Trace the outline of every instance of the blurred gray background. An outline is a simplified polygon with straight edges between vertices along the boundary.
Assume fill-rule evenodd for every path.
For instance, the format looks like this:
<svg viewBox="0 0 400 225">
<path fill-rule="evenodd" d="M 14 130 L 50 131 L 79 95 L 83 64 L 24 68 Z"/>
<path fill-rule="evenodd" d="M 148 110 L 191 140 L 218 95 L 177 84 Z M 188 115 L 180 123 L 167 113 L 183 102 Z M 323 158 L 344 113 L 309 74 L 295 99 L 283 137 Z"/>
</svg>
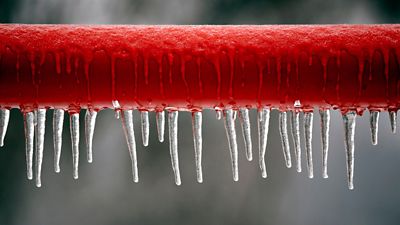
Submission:
<svg viewBox="0 0 400 225">
<path fill-rule="evenodd" d="M 83 131 L 83 122 L 81 118 L 80 175 L 78 180 L 73 180 L 71 150 L 67 117 L 64 126 L 64 139 L 60 174 L 54 173 L 51 122 L 52 111 L 48 111 L 42 181 L 42 188 L 36 188 L 33 182 L 26 180 L 23 119 L 19 111 L 14 109 L 11 114 L 11 119 L 4 146 L 0 152 L 0 224 L 228 224 L 400 224 L 400 164 L 400 137 L 390 133 L 388 114 L 382 114 L 379 126 L 379 146 L 371 146 L 368 112 L 357 119 L 356 138 L 355 191 L 347 190 L 342 120 L 339 112 L 332 112 L 331 135 L 329 158 L 329 179 L 321 178 L 321 161 L 319 115 L 315 114 L 314 123 L 313 147 L 315 179 L 307 178 L 304 154 L 302 174 L 285 167 L 278 133 L 277 112 L 272 112 L 267 155 L 268 178 L 262 180 L 257 161 L 256 112 L 252 109 L 251 116 L 255 160 L 246 162 L 241 130 L 237 121 L 240 178 L 239 182 L 233 182 L 228 147 L 223 122 L 216 120 L 214 111 L 205 110 L 203 121 L 203 163 L 204 183 L 199 185 L 196 181 L 190 114 L 185 112 L 179 114 L 179 157 L 183 185 L 178 188 L 174 183 L 167 142 L 158 143 L 155 126 L 155 115 L 151 113 L 150 147 L 144 148 L 141 144 L 138 115 L 136 111 L 135 127 L 138 152 L 140 183 L 134 184 L 131 177 L 130 160 L 120 122 L 114 118 L 114 112 L 110 110 L 101 111 L 98 116 L 94 140 L 94 164 L 87 164 L 86 159 Z M 0 5 L 0 23 L 74 23 L 109 24 L 222 24 L 339 23 L 395 23 L 400 21 L 400 2 L 387 0 L 328 1 L 308 0 L 149 0 L 121 0 L 117 1 L 101 0 L 1 0 Z"/>
</svg>

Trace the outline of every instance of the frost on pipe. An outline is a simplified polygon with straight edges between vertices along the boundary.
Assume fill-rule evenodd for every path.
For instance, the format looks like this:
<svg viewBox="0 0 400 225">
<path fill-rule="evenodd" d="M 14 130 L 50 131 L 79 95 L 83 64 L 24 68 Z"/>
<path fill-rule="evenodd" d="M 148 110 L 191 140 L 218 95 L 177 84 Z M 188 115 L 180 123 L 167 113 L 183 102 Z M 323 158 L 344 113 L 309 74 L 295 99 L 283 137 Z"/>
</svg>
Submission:
<svg viewBox="0 0 400 225">
<path fill-rule="evenodd" d="M 33 178 L 32 167 L 33 149 L 36 145 L 35 172 L 37 186 L 41 185 L 40 173 L 42 160 L 45 109 L 54 109 L 53 130 L 54 134 L 55 170 L 59 171 L 59 161 L 61 146 L 62 120 L 61 115 L 65 110 L 70 114 L 72 123 L 71 130 L 73 134 L 74 178 L 78 178 L 79 136 L 78 129 L 79 111 L 86 108 L 85 126 L 88 162 L 92 161 L 92 140 L 95 128 L 96 112 L 109 107 L 116 111 L 116 117 L 121 119 L 132 161 L 133 181 L 138 182 L 135 135 L 133 129 L 132 110 L 139 110 L 141 114 L 142 142 L 147 146 L 149 128 L 148 113 L 154 111 L 157 115 L 158 140 L 164 142 L 165 116 L 168 122 L 171 158 L 176 184 L 180 184 L 178 153 L 177 120 L 179 111 L 190 111 L 193 116 L 193 131 L 197 180 L 203 182 L 201 166 L 202 146 L 201 113 L 204 108 L 216 109 L 218 119 L 224 118 L 231 156 L 234 181 L 239 179 L 235 121 L 237 113 L 241 123 L 247 159 L 252 160 L 252 148 L 248 110 L 254 108 L 258 109 L 259 149 L 259 163 L 262 177 L 267 177 L 266 159 L 270 110 L 275 109 L 280 111 L 280 131 L 286 167 L 291 167 L 291 152 L 288 141 L 293 139 L 296 170 L 301 172 L 301 155 L 303 151 L 307 156 L 307 169 L 309 177 L 313 178 L 312 138 L 312 113 L 315 108 L 320 109 L 322 133 L 323 177 L 328 178 L 329 110 L 338 108 L 343 114 L 349 188 L 353 188 L 354 150 L 354 138 L 356 115 L 361 115 L 367 108 L 370 112 L 372 144 L 377 144 L 378 120 L 380 111 L 389 111 L 392 132 L 396 132 L 396 119 L 399 106 L 399 91 L 400 69 L 398 57 L 400 53 L 400 25 L 384 25 L 246 26 L 102 26 L 68 25 L 8 25 L 2 24 L 0 31 L 0 146 L 6 138 L 6 131 L 9 121 L 9 109 L 18 107 L 24 115 L 28 180 Z M 300 129 L 301 111 L 306 115 L 305 127 Z M 305 131 L 306 143 L 300 143 L 300 130 Z"/>
</svg>

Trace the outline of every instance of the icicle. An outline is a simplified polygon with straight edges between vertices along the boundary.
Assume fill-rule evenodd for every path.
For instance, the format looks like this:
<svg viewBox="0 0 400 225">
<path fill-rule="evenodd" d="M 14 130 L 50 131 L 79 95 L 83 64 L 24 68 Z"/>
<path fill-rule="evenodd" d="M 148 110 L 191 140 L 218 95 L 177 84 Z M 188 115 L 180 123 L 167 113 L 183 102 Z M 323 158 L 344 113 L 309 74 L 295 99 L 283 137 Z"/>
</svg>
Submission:
<svg viewBox="0 0 400 225">
<path fill-rule="evenodd" d="M 9 121 L 10 111 L 7 109 L 0 109 L 0 147 L 3 147 L 4 145 L 4 140 L 7 130 Z"/>
<path fill-rule="evenodd" d="M 379 112 L 377 111 L 370 111 L 370 121 L 371 137 L 371 141 L 373 145 L 377 145 L 378 143 L 378 130 Z"/>
<path fill-rule="evenodd" d="M 344 128 L 345 132 L 345 146 L 346 154 L 347 166 L 348 184 L 348 188 L 351 190 L 355 189 L 354 188 L 353 182 L 354 168 L 354 141 L 356 122 L 356 116 L 357 116 L 356 112 L 352 111 L 350 111 L 343 115 Z"/>
<path fill-rule="evenodd" d="M 282 145 L 285 162 L 287 168 L 291 168 L 291 161 L 290 148 L 288 139 L 287 126 L 287 113 L 285 112 L 280 112 L 279 115 L 279 127 L 281 139 L 281 143 Z"/>
<path fill-rule="evenodd" d="M 397 121 L 397 111 L 389 111 L 389 116 L 390 120 L 391 128 L 392 133 L 394 134 L 396 133 Z"/>
<path fill-rule="evenodd" d="M 62 109 L 54 109 L 53 116 L 53 131 L 54 151 L 54 168 L 56 173 L 60 173 L 60 165 L 59 165 L 61 153 L 62 141 L 63 124 L 64 120 L 64 110 Z"/>
<path fill-rule="evenodd" d="M 242 128 L 243 136 L 245 144 L 246 152 L 246 156 L 248 161 L 252 161 L 253 158 L 252 153 L 252 149 L 251 132 L 249 114 L 249 110 L 246 108 L 242 108 L 240 109 L 239 110 L 239 116 Z"/>
<path fill-rule="evenodd" d="M 322 160 L 323 158 L 322 165 L 323 169 L 322 174 L 323 178 L 328 178 L 327 165 L 328 158 L 329 138 L 330 118 L 330 111 L 328 110 L 320 110 L 321 128 L 322 149 Z"/>
<path fill-rule="evenodd" d="M 233 117 L 232 115 L 234 121 L 235 119 L 236 121 L 237 115 L 237 111 L 235 110 L 233 110 Z"/>
<path fill-rule="evenodd" d="M 36 158 L 35 162 L 36 170 L 36 178 L 35 176 L 36 181 L 36 185 L 37 187 L 41 187 L 41 172 L 43 156 L 44 141 L 45 129 L 46 109 L 38 109 L 36 110 L 35 111 L 37 124 L 35 128 L 37 129 L 35 130 L 36 136 L 36 150 L 35 154 Z"/>
<path fill-rule="evenodd" d="M 295 110 L 291 112 L 291 128 L 292 134 L 295 150 L 296 164 L 296 168 L 297 172 L 301 172 L 302 171 L 301 160 L 301 154 L 300 135 L 300 121 L 299 123 L 300 112 Z"/>
<path fill-rule="evenodd" d="M 221 120 L 222 118 L 222 111 L 220 110 L 216 110 L 216 116 L 217 120 Z"/>
<path fill-rule="evenodd" d="M 93 161 L 93 153 L 92 149 L 93 149 L 92 145 L 95 126 L 97 114 L 97 112 L 93 110 L 89 109 L 86 110 L 85 121 L 85 135 L 87 151 L 87 161 L 90 163 L 94 162 Z"/>
<path fill-rule="evenodd" d="M 72 149 L 73 167 L 73 177 L 74 179 L 78 179 L 78 175 L 79 157 L 79 113 L 74 113 L 70 115 L 70 129 L 72 145 Z"/>
<path fill-rule="evenodd" d="M 305 143 L 307 162 L 308 176 L 309 178 L 313 178 L 313 169 L 312 150 L 312 136 L 313 116 L 313 112 L 306 112 L 304 116 L 304 123 L 305 139 Z"/>
<path fill-rule="evenodd" d="M 113 100 L 112 103 L 113 106 L 115 111 L 115 118 L 118 119 L 120 118 L 120 115 L 121 107 L 118 101 L 117 100 Z"/>
<path fill-rule="evenodd" d="M 156 121 L 158 136 L 159 141 L 162 142 L 164 141 L 164 137 L 165 123 L 165 115 L 164 111 L 160 111 L 156 113 Z"/>
<path fill-rule="evenodd" d="M 193 137 L 194 141 L 195 157 L 196 167 L 197 181 L 200 183 L 204 182 L 203 181 L 202 168 L 202 118 L 202 112 L 193 112 L 192 115 L 192 121 Z"/>
<path fill-rule="evenodd" d="M 141 126 L 142 138 L 143 144 L 144 146 L 148 146 L 149 136 L 149 120 L 148 111 L 141 111 Z"/>
<path fill-rule="evenodd" d="M 133 181 L 137 183 L 139 181 L 138 174 L 137 162 L 136 147 L 135 137 L 134 132 L 133 117 L 132 110 L 123 110 L 121 120 L 125 136 L 127 143 L 130 156 L 131 160 L 132 166 Z"/>
<path fill-rule="evenodd" d="M 267 173 L 265 160 L 265 156 L 267 144 L 268 135 L 269 127 L 270 112 L 270 108 L 266 107 L 265 107 L 261 109 L 258 109 L 258 125 L 259 145 L 259 164 L 262 174 L 262 178 L 267 178 Z"/>
<path fill-rule="evenodd" d="M 174 174 L 175 178 L 175 182 L 177 186 L 181 185 L 181 180 L 179 167 L 178 148 L 178 111 L 170 111 L 168 114 L 169 135 L 169 141 L 170 149 L 171 161 Z"/>
<path fill-rule="evenodd" d="M 236 137 L 236 133 L 234 120 L 233 115 L 234 114 L 232 109 L 227 109 L 225 110 L 224 111 L 225 127 L 228 140 L 231 158 L 232 168 L 233 174 L 233 178 L 234 182 L 239 180 L 238 167 L 238 154 Z"/>
<path fill-rule="evenodd" d="M 26 158 L 27 174 L 27 178 L 30 180 L 34 179 L 33 178 L 33 171 L 32 167 L 33 155 L 34 135 L 34 113 L 32 112 L 27 112 L 29 113 L 24 113 L 24 124 L 26 148 Z"/>
</svg>

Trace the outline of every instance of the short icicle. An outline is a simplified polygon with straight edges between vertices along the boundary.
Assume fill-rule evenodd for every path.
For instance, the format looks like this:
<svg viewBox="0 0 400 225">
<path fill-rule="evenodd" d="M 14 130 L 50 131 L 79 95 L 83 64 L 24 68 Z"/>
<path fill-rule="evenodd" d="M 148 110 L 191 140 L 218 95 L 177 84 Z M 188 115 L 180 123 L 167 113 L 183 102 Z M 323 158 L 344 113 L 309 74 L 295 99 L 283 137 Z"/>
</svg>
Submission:
<svg viewBox="0 0 400 225">
<path fill-rule="evenodd" d="M 70 128 L 72 147 L 73 169 L 73 177 L 74 179 L 78 179 L 79 156 L 79 113 L 72 113 L 70 116 Z"/>
<path fill-rule="evenodd" d="M 304 117 L 304 122 L 305 140 L 305 144 L 307 163 L 308 178 L 312 178 L 314 177 L 313 172 L 313 168 L 312 149 L 312 138 L 313 118 L 313 112 L 305 112 Z"/>
<path fill-rule="evenodd" d="M 37 187 L 41 187 L 41 173 L 43 156 L 44 142 L 45 130 L 46 110 L 47 109 L 37 109 L 36 111 L 35 109 L 36 119 L 36 123 L 37 123 L 35 127 L 36 128 L 35 132 L 36 137 L 36 141 L 35 162 L 35 167 L 36 171 L 35 176 L 36 185 Z"/>
<path fill-rule="evenodd" d="M 300 112 L 297 110 L 295 110 L 291 112 L 291 128 L 293 141 L 295 150 L 296 164 L 296 168 L 297 172 L 301 172 L 302 171 L 301 160 L 301 153 L 300 134 Z"/>
<path fill-rule="evenodd" d="M 200 183 L 204 182 L 203 181 L 202 168 L 202 112 L 193 112 L 192 115 L 192 121 L 193 137 L 194 141 L 195 159 L 196 167 L 197 181 Z"/>
<path fill-rule="evenodd" d="M 233 116 L 234 113 L 232 109 L 227 109 L 225 110 L 224 111 L 224 117 L 225 127 L 229 145 L 231 159 L 233 175 L 233 180 L 238 182 L 239 178 L 238 165 L 238 154 L 235 125 Z"/>
<path fill-rule="evenodd" d="M 163 111 L 160 111 L 156 112 L 156 123 L 158 136 L 159 142 L 163 142 L 164 140 L 165 122 L 165 112 Z"/>
<path fill-rule="evenodd" d="M 389 111 L 389 116 L 391 128 L 392 133 L 394 134 L 396 133 L 397 125 L 397 111 L 393 110 L 394 111 Z"/>
<path fill-rule="evenodd" d="M 123 129 L 127 143 L 130 157 L 131 159 L 133 180 L 136 184 L 139 181 L 138 172 L 137 162 L 136 147 L 135 137 L 134 132 L 133 115 L 132 110 L 123 110 L 122 112 L 121 121 Z"/>
<path fill-rule="evenodd" d="M 246 157 L 248 161 L 252 161 L 253 157 L 252 154 L 252 150 L 251 131 L 250 125 L 249 110 L 246 108 L 240 108 L 239 111 L 239 116 L 243 134 L 244 141 L 245 143 L 246 153 Z"/>
<path fill-rule="evenodd" d="M 322 177 L 324 178 L 328 178 L 328 169 L 327 165 L 328 159 L 329 142 L 329 138 L 330 118 L 330 111 L 325 109 L 322 109 L 318 112 L 320 112 L 321 130 L 322 154 Z"/>
<path fill-rule="evenodd" d="M 258 114 L 257 118 L 258 122 L 258 126 L 259 146 L 259 164 L 263 178 L 267 178 L 267 173 L 265 160 L 265 156 L 267 144 L 269 127 L 270 113 L 270 108 L 266 107 L 265 107 L 258 109 Z"/>
<path fill-rule="evenodd" d="M 146 146 L 148 146 L 149 138 L 149 112 L 147 111 L 141 111 L 141 129 L 143 145 Z"/>
<path fill-rule="evenodd" d="M 85 136 L 87 155 L 87 161 L 90 163 L 94 162 L 93 161 L 93 139 L 95 127 L 96 120 L 97 114 L 96 110 L 88 109 L 86 110 L 85 119 Z"/>
<path fill-rule="evenodd" d="M 64 118 L 64 110 L 62 109 L 54 109 L 53 116 L 53 131 L 54 159 L 54 169 L 56 173 L 60 173 L 60 159 L 61 155 L 62 139 L 63 126 Z"/>
<path fill-rule="evenodd" d="M 285 162 L 287 168 L 291 168 L 292 165 L 291 162 L 290 148 L 288 139 L 287 126 L 287 112 L 283 111 L 282 110 L 279 114 L 279 128 L 281 139 L 281 143 L 282 145 Z"/>
<path fill-rule="evenodd" d="M 3 147 L 4 145 L 4 141 L 8 126 L 10 114 L 10 110 L 6 109 L 0 109 L 0 147 Z"/>
<path fill-rule="evenodd" d="M 171 161 L 174 174 L 175 180 L 176 185 L 181 185 L 181 180 L 179 167 L 178 148 L 178 111 L 170 111 L 168 114 L 169 135 L 169 141 L 170 149 Z"/>
<path fill-rule="evenodd" d="M 356 122 L 356 118 L 357 114 L 353 111 L 349 111 L 343 115 L 344 128 L 345 132 L 345 148 L 346 152 L 347 170 L 348 189 L 353 190 L 354 188 L 353 180 L 354 170 L 354 150 L 355 148 L 354 141 Z"/>
<path fill-rule="evenodd" d="M 34 179 L 33 178 L 33 169 L 32 169 L 34 141 L 34 121 L 35 119 L 34 112 L 26 112 L 28 113 L 24 113 L 24 125 L 25 135 L 26 155 L 27 176 L 27 177 L 30 180 Z"/>
<path fill-rule="evenodd" d="M 121 112 L 121 107 L 118 101 L 119 100 L 113 100 L 112 103 L 113 106 L 115 111 L 115 118 L 118 119 L 120 118 L 120 113 L 121 115 L 120 110 Z"/>
<path fill-rule="evenodd" d="M 377 145 L 378 143 L 378 128 L 379 116 L 379 112 L 377 111 L 370 111 L 370 123 L 371 137 L 371 141 L 373 145 Z"/>
</svg>

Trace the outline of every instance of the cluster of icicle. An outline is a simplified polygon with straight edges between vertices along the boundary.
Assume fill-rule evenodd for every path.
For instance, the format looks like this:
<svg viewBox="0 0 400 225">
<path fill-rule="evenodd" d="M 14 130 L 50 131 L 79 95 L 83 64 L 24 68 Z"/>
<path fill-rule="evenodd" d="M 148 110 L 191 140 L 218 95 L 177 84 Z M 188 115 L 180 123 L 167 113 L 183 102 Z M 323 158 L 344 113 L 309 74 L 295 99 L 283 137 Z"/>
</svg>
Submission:
<svg viewBox="0 0 400 225">
<path fill-rule="evenodd" d="M 46 109 L 38 109 L 32 112 L 24 113 L 24 120 L 26 147 L 27 176 L 29 180 L 33 179 L 33 163 L 34 137 L 36 137 L 35 154 L 35 182 L 37 187 L 41 187 L 41 172 L 45 127 Z M 217 109 L 217 119 L 224 118 L 224 122 L 229 145 L 233 175 L 233 180 L 237 182 L 239 178 L 238 165 L 238 150 L 236 138 L 235 119 L 238 111 L 242 127 L 247 159 L 252 161 L 252 146 L 250 128 L 249 111 L 246 107 L 238 109 Z M 291 130 L 293 138 L 296 168 L 299 173 L 302 169 L 301 162 L 300 124 L 300 108 L 286 112 L 282 110 L 279 114 L 279 128 L 285 163 L 288 168 L 292 167 L 287 126 L 288 112 L 291 119 Z M 133 119 L 133 110 L 121 110 L 118 101 L 113 101 L 117 119 L 121 120 L 122 125 L 128 146 L 132 164 L 133 182 L 139 182 Z M 343 114 L 343 118 L 345 134 L 345 147 L 346 151 L 348 184 L 349 189 L 353 189 L 354 153 L 354 142 L 355 126 L 357 113 L 353 110 Z M 265 161 L 271 107 L 258 108 L 259 165 L 263 179 L 267 177 L 267 171 Z M 174 172 L 176 186 L 181 184 L 178 155 L 178 111 L 168 111 L 169 143 L 172 167 Z M 197 179 L 199 183 L 203 183 L 202 166 L 202 111 L 192 112 L 193 133 Z M 54 157 L 54 164 L 55 172 L 60 172 L 59 164 L 61 151 L 64 110 L 55 108 L 53 115 Z M 327 166 L 328 154 L 330 113 L 328 109 L 320 109 L 322 149 L 322 177 L 328 178 Z M 313 112 L 304 112 L 304 124 L 305 146 L 307 162 L 308 177 L 313 179 L 312 135 Z M 70 129 L 72 144 L 73 166 L 73 178 L 78 179 L 79 145 L 79 113 L 70 114 Z M 92 142 L 97 112 L 87 109 L 85 117 L 85 133 L 87 149 L 87 162 L 92 163 Z M 8 109 L 0 109 L 0 146 L 3 146 L 9 120 L 10 113 Z M 149 122 L 148 111 L 141 111 L 141 126 L 143 145 L 147 147 L 149 138 Z M 372 143 L 377 144 L 379 112 L 371 111 L 370 116 L 371 133 Z M 165 111 L 157 111 L 156 116 L 158 138 L 160 142 L 164 141 Z M 397 111 L 389 111 L 392 132 L 395 134 Z M 301 104 L 296 100 L 295 107 Z"/>
</svg>

